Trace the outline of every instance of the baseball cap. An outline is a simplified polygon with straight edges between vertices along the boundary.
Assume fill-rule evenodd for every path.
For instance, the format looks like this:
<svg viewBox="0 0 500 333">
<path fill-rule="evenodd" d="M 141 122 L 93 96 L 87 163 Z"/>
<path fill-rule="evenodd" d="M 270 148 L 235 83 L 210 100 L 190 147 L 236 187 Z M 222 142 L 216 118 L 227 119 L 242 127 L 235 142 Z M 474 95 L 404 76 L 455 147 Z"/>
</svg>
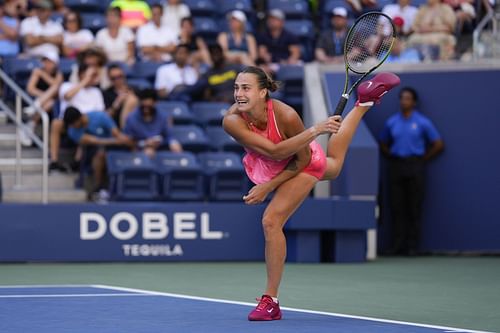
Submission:
<svg viewBox="0 0 500 333">
<path fill-rule="evenodd" d="M 231 12 L 230 13 L 229 17 L 232 18 L 234 18 L 238 20 L 243 23 L 246 23 L 247 19 L 245 13 L 240 10 L 235 10 Z"/>
<path fill-rule="evenodd" d="M 347 10 L 343 7 L 335 7 L 332 12 L 333 16 L 340 16 L 345 18 L 349 15 L 348 14 Z"/>
<path fill-rule="evenodd" d="M 268 14 L 269 17 L 273 17 L 277 18 L 281 20 L 285 20 L 285 15 L 283 11 L 279 9 L 273 9 L 269 11 Z"/>
<path fill-rule="evenodd" d="M 47 9 L 51 10 L 53 9 L 53 5 L 52 1 L 48 0 L 39 0 L 39 1 L 33 3 L 34 8 L 41 9 Z"/>
<path fill-rule="evenodd" d="M 400 26 L 400 27 L 404 25 L 404 19 L 402 17 L 396 16 L 398 17 L 394 17 L 393 21 L 394 25 L 399 26 Z"/>
<path fill-rule="evenodd" d="M 59 63 L 59 57 L 58 53 L 52 50 L 47 50 L 41 57 L 43 61 L 43 59 L 47 59 L 57 64 Z"/>
</svg>

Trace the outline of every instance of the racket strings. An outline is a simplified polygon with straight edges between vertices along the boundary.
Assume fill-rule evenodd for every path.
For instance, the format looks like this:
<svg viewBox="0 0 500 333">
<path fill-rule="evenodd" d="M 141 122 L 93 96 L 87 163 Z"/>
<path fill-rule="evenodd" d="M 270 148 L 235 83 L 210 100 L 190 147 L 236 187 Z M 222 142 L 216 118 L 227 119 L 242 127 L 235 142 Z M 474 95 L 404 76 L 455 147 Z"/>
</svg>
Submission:
<svg viewBox="0 0 500 333">
<path fill-rule="evenodd" d="M 367 72 L 372 68 L 382 62 L 391 50 L 393 35 L 392 25 L 389 18 L 385 16 L 377 14 L 373 14 L 365 16 L 354 25 L 347 38 L 345 46 L 345 58 L 348 65 L 354 72 L 363 73 Z"/>
</svg>

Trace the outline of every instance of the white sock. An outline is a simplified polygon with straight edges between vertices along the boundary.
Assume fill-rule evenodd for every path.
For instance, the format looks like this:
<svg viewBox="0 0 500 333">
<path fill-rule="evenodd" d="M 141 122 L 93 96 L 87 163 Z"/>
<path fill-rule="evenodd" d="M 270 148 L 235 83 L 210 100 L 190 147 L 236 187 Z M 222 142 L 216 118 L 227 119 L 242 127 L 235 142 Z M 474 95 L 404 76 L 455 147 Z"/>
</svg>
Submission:
<svg viewBox="0 0 500 333">
<path fill-rule="evenodd" d="M 273 302 L 278 303 L 279 303 L 278 298 L 276 297 L 271 297 L 273 301 Z"/>
</svg>

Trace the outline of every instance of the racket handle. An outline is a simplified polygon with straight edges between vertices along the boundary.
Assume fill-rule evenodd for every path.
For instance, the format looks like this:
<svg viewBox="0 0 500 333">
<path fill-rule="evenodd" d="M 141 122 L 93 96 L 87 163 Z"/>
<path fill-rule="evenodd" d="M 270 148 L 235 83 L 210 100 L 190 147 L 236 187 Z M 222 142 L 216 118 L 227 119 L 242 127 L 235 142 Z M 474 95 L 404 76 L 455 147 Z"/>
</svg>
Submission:
<svg viewBox="0 0 500 333">
<path fill-rule="evenodd" d="M 343 112 L 347 103 L 348 99 L 349 98 L 344 95 L 343 94 L 341 98 L 339 101 L 335 110 L 334 115 L 341 115 Z"/>
</svg>

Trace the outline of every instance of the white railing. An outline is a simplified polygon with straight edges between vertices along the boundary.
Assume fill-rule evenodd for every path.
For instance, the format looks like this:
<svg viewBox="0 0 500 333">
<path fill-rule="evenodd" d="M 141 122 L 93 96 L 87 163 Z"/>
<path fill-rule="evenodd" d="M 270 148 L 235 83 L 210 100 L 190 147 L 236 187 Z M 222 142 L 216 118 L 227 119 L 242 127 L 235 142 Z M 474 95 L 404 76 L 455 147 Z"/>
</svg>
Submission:
<svg viewBox="0 0 500 333">
<path fill-rule="evenodd" d="M 20 140 L 20 135 L 21 131 L 25 131 L 38 148 L 42 149 L 42 203 L 48 203 L 48 161 L 49 151 L 48 147 L 49 141 L 49 117 L 41 108 L 35 105 L 33 99 L 8 76 L 4 71 L 0 69 L 0 79 L 3 83 L 4 94 L 9 87 L 15 95 L 14 111 L 7 105 L 3 99 L 0 99 L 0 108 L 4 110 L 5 114 L 16 124 L 17 130 L 15 149 L 16 149 L 15 178 L 15 187 L 18 188 L 22 187 L 22 167 L 21 163 L 22 147 Z M 42 124 L 42 139 L 35 135 L 31 129 L 22 122 L 22 104 L 23 102 L 33 107 L 40 116 Z"/>
<path fill-rule="evenodd" d="M 479 22 L 473 33 L 473 56 L 475 60 L 482 58 L 484 54 L 483 49 L 485 48 L 481 44 L 480 39 L 481 35 L 485 29 L 487 25 L 491 23 L 492 27 L 492 35 L 496 36 L 498 33 L 497 21 L 495 12 L 492 7 L 488 0 L 483 0 L 483 3 L 486 10 L 486 13 L 482 20 Z"/>
</svg>

